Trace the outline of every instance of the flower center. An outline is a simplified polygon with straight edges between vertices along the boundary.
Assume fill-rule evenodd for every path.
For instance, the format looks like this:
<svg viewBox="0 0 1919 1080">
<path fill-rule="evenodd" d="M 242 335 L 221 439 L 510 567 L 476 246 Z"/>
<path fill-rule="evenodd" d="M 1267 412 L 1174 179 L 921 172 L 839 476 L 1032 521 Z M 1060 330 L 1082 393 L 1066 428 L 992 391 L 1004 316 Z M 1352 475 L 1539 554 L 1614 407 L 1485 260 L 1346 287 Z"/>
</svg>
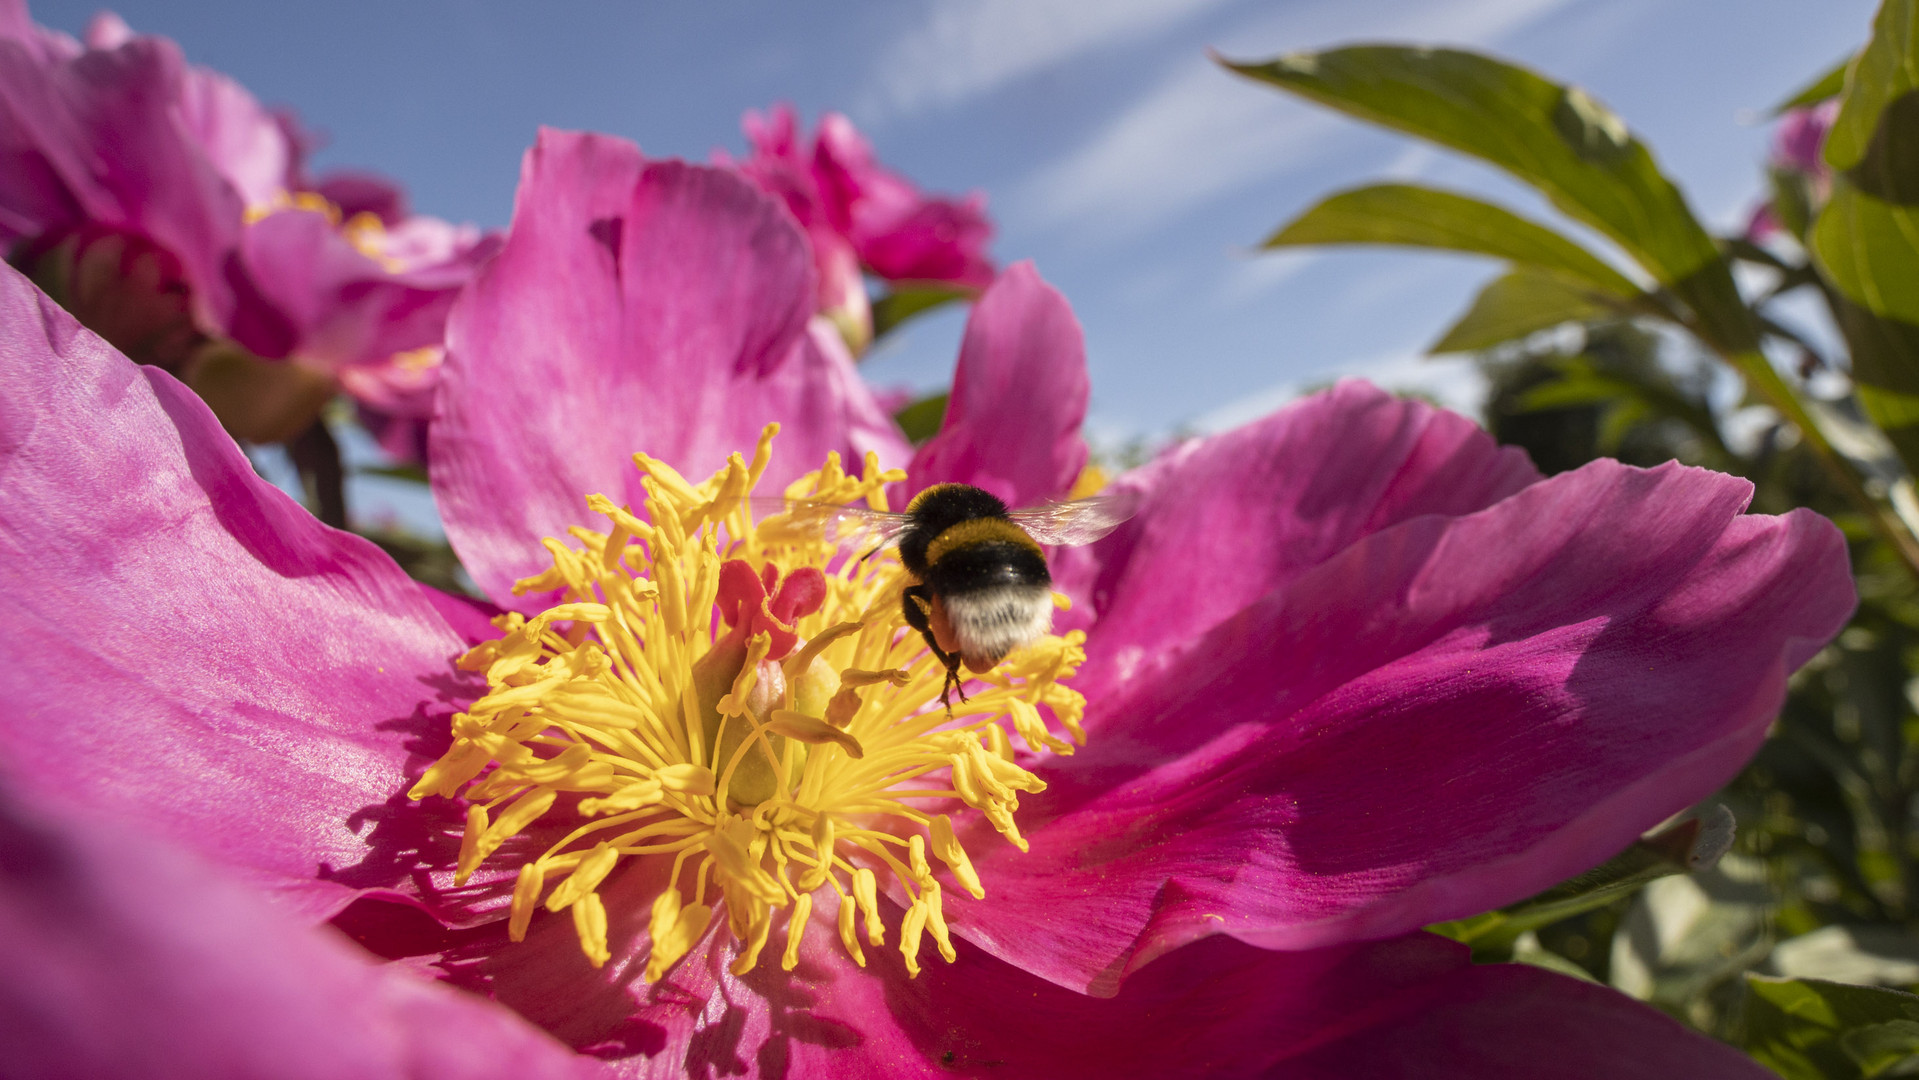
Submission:
<svg viewBox="0 0 1919 1080">
<path fill-rule="evenodd" d="M 840 555 L 837 543 L 783 512 L 756 524 L 748 497 L 769 461 L 776 425 L 768 425 L 750 464 L 736 453 L 725 468 L 697 487 L 663 463 L 636 453 L 647 497 L 645 521 L 596 494 L 587 505 L 608 520 L 609 530 L 569 529 L 579 547 L 548 538 L 553 568 L 516 584 L 516 595 L 564 590 L 561 603 L 529 619 L 516 613 L 494 619 L 504 636 L 468 651 L 458 666 L 485 674 L 489 692 L 453 718 L 454 743 L 410 791 L 411 798 L 462 793 L 470 803 L 456 880 L 462 882 L 507 840 L 546 818 L 575 828 L 520 870 L 508 923 L 511 939 L 522 941 L 536 906 L 570 911 L 584 953 L 596 968 L 609 960 L 607 913 L 598 890 L 623 859 L 672 857 L 666 886 L 652 905 L 646 980 L 655 982 L 704 935 L 717 901 L 724 898 L 729 931 L 741 942 L 733 973 L 751 971 L 769 938 L 776 910 L 787 912 L 783 968 L 792 969 L 817 895 L 836 894 L 838 935 L 854 961 L 866 964 L 859 938 L 883 946 L 886 932 L 877 905 L 879 874 L 891 874 L 908 900 L 898 944 L 913 975 L 923 935 L 930 932 L 945 959 L 954 959 L 932 857 L 976 899 L 985 893 L 946 810 L 972 809 L 1024 851 L 1013 817 L 1020 792 L 1041 792 L 1045 784 L 1018 764 L 1003 717 L 1029 749 L 1066 754 L 1082 741 L 1082 696 L 1059 683 L 1083 661 L 1083 635 L 1047 636 L 978 679 L 984 685 L 949 713 L 937 704 L 945 672 L 901 618 L 901 591 L 910 581 L 890 553 L 863 560 Z M 850 476 L 831 454 L 823 468 L 788 487 L 786 497 L 881 508 L 883 486 L 905 477 L 869 456 L 862 477 Z M 1039 707 L 1049 709 L 1074 742 L 1050 732 Z"/>
<path fill-rule="evenodd" d="M 343 219 L 342 208 L 318 192 L 280 190 L 269 202 L 250 205 L 244 210 L 243 221 L 250 225 L 281 211 L 296 210 L 320 213 L 358 251 L 390 273 L 405 271 L 404 263 L 388 254 L 385 244 L 387 231 L 379 216 L 369 211 L 361 211 Z"/>
</svg>

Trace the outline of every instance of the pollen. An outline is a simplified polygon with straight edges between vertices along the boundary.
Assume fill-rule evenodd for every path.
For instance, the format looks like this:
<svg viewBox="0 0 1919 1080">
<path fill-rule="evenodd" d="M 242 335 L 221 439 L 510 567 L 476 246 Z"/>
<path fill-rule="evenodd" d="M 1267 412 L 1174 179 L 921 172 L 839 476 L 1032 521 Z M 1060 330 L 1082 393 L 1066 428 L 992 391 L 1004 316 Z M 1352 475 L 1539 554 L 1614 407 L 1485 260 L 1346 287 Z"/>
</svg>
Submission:
<svg viewBox="0 0 1919 1080">
<path fill-rule="evenodd" d="M 977 820 L 1025 851 L 1015 820 L 1020 795 L 1045 789 L 1014 749 L 1067 754 L 1083 741 L 1081 696 L 1063 684 L 1084 660 L 1080 633 L 1045 637 L 978 678 L 978 688 L 950 712 L 938 704 L 945 672 L 901 618 L 901 591 L 912 581 L 889 551 L 863 560 L 783 508 L 756 522 L 754 488 L 769 463 L 777 425 L 768 425 L 749 463 L 740 453 L 701 485 L 642 453 L 634 456 L 646 496 L 641 515 L 596 494 L 585 500 L 604 528 L 570 528 L 571 543 L 548 538 L 552 568 L 515 584 L 516 595 L 558 594 L 554 604 L 531 618 L 513 612 L 493 620 L 502 636 L 471 649 L 457 665 L 485 676 L 487 692 L 452 720 L 453 744 L 410 791 L 411 798 L 463 795 L 469 805 L 456 878 L 461 883 L 521 833 L 561 837 L 543 849 L 530 836 L 512 845 L 520 867 L 507 928 L 522 941 L 538 909 L 568 914 L 589 963 L 644 964 L 643 978 L 656 982 L 704 937 L 719 911 L 735 944 L 734 974 L 753 969 L 781 926 L 770 960 L 792 970 L 816 907 L 854 962 L 888 941 L 879 898 L 883 890 L 905 905 L 894 940 L 914 976 L 925 936 L 948 962 L 955 956 L 941 902 L 946 887 L 986 895 L 964 844 L 984 834 Z M 823 467 L 789 486 L 784 498 L 884 508 L 884 485 L 904 479 L 869 455 L 857 477 L 830 454 Z M 645 860 L 657 860 L 665 883 L 646 911 L 623 911 L 600 896 L 609 880 Z"/>
</svg>

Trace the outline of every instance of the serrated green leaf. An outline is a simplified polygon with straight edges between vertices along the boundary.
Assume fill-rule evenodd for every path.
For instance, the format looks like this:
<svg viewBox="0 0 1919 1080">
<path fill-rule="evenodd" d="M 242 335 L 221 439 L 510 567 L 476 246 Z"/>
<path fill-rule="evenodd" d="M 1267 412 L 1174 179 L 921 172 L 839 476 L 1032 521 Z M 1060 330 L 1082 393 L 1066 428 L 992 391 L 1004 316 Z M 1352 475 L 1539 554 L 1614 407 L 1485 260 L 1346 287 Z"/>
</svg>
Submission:
<svg viewBox="0 0 1919 1080">
<path fill-rule="evenodd" d="M 1389 46 L 1357 46 L 1316 53 L 1291 54 L 1260 63 L 1229 63 L 1231 70 L 1302 95 L 1359 118 L 1410 134 L 1476 157 L 1505 170 L 1544 193 L 1556 208 L 1614 240 L 1695 313 L 1698 333 L 1728 353 L 1749 349 L 1756 343 L 1756 330 L 1716 245 L 1648 151 L 1618 117 L 1576 87 L 1563 86 L 1515 65 L 1467 51 Z"/>
<path fill-rule="evenodd" d="M 1778 979 L 1748 974 L 1743 1045 L 1752 1056 L 1790 1080 L 1851 1080 L 1891 1075 L 1919 1049 L 1919 997 L 1901 991 L 1809 979 Z"/>
<path fill-rule="evenodd" d="M 1570 322 L 1581 322 L 1620 314 L 1623 307 L 1594 292 L 1567 283 L 1564 279 L 1532 269 L 1518 269 L 1496 278 L 1482 289 L 1466 312 L 1427 351 L 1432 354 L 1480 351 Z"/>
<path fill-rule="evenodd" d="M 1848 56 L 1772 108 L 1770 114 L 1777 116 L 1794 109 L 1809 107 L 1838 96 L 1843 91 L 1846 73 L 1854 57 Z"/>
<path fill-rule="evenodd" d="M 974 294 L 967 290 L 943 286 L 904 286 L 897 288 L 872 302 L 873 333 L 876 339 L 894 329 L 911 318 L 959 300 L 970 298 Z"/>
<path fill-rule="evenodd" d="M 1621 273 L 1573 241 L 1548 228 L 1495 205 L 1460 194 L 1414 185 L 1381 183 L 1334 194 L 1308 210 L 1270 236 L 1263 245 L 1269 248 L 1326 244 L 1381 244 L 1435 248 L 1489 256 L 1547 271 L 1622 298 L 1636 298 L 1640 290 Z"/>
<path fill-rule="evenodd" d="M 939 432 L 942 425 L 950 396 L 948 392 L 941 392 L 917 400 L 905 406 L 895 413 L 894 418 L 908 439 L 915 444 L 923 442 Z"/>
</svg>

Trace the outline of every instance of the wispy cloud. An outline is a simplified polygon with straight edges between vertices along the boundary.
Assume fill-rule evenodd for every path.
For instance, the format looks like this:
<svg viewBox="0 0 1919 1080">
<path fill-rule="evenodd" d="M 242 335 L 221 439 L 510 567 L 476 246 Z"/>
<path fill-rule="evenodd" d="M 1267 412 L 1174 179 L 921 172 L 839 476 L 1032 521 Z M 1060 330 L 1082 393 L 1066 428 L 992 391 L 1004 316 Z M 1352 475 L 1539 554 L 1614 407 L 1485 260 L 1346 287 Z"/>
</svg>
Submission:
<svg viewBox="0 0 1919 1080">
<path fill-rule="evenodd" d="M 1322 155 L 1344 126 L 1326 110 L 1306 110 L 1278 93 L 1264 92 L 1195 57 L 1183 59 L 1156 85 L 1079 147 L 1041 168 L 1015 195 L 1014 209 L 1029 225 L 1096 232 L 1103 239 L 1118 239 L 1154 227 L 1246 185 L 1294 170 Z M 1328 36 L 1439 41 L 1484 46 L 1576 0 L 1443 0 L 1429 3 L 1384 5 L 1325 4 L 1297 9 L 1231 35 L 1228 51 L 1257 54 L 1322 42 Z"/>
<path fill-rule="evenodd" d="M 1313 377 L 1281 383 L 1254 393 L 1205 414 L 1185 426 L 1199 433 L 1208 434 L 1228 430 L 1264 415 L 1314 389 L 1343 377 L 1361 377 L 1391 391 L 1420 394 L 1452 410 L 1475 416 L 1480 414 L 1488 387 L 1483 372 L 1468 358 L 1430 358 L 1418 353 L 1396 353 L 1345 363 Z"/>
<path fill-rule="evenodd" d="M 876 116 L 895 116 L 965 101 L 1097 50 L 1140 40 L 1221 4 L 1226 0 L 968 0 L 933 0 L 923 21 L 880 53 L 883 59 L 875 71 L 862 112 Z"/>
</svg>

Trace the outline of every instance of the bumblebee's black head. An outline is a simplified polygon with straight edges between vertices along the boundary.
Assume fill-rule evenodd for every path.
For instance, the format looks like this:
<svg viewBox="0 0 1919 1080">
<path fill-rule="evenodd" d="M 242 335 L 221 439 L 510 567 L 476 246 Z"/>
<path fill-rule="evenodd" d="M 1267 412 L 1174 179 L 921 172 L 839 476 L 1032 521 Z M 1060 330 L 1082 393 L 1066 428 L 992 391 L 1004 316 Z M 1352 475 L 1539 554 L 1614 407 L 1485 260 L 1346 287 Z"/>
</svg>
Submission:
<svg viewBox="0 0 1919 1080">
<path fill-rule="evenodd" d="M 926 548 L 934 539 L 953 525 L 981 518 L 1007 519 L 1007 506 L 1003 501 L 985 490 L 965 484 L 948 483 L 931 486 L 915 496 L 906 509 L 908 525 L 900 540 L 900 558 L 907 569 L 920 577 L 926 572 Z"/>
</svg>

